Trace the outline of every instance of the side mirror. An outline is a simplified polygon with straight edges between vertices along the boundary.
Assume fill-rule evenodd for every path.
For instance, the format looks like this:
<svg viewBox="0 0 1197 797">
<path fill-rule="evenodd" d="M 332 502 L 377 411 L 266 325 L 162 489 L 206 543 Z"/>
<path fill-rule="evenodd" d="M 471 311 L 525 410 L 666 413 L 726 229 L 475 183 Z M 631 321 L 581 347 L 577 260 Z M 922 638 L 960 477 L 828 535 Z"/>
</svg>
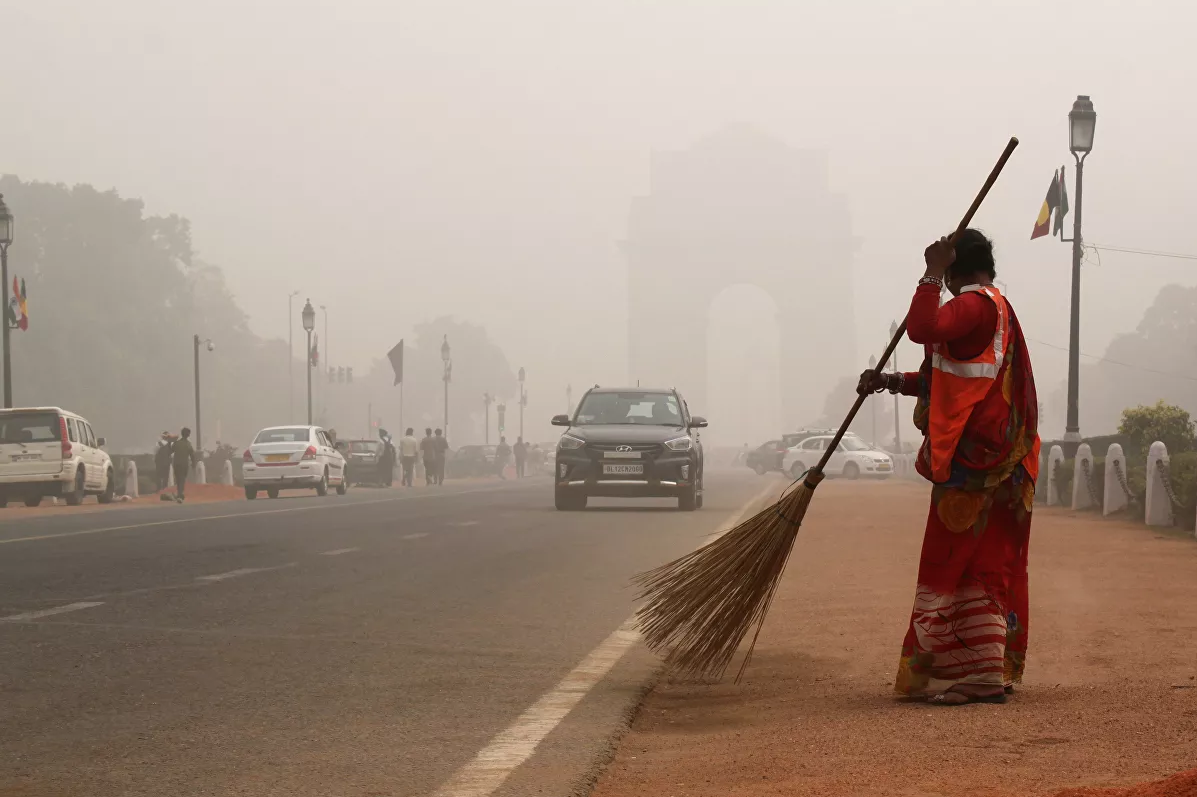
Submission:
<svg viewBox="0 0 1197 797">
<path fill-rule="evenodd" d="M 689 426 L 692 428 L 704 428 L 708 427 L 708 423 L 706 419 L 700 416 L 692 416 Z"/>
<path fill-rule="evenodd" d="M 100 436 L 97 440 L 97 447 L 104 447 L 106 444 L 106 438 Z"/>
<path fill-rule="evenodd" d="M 570 416 L 562 414 L 553 417 L 551 423 L 552 425 L 557 426 L 569 427 L 571 424 Z"/>
</svg>

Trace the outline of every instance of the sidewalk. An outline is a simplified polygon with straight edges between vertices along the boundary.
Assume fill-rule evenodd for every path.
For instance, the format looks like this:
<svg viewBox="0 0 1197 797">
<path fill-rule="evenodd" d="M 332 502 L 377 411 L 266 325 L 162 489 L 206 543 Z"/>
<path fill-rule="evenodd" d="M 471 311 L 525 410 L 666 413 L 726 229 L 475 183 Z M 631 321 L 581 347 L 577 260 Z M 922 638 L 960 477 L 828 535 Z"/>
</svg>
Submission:
<svg viewBox="0 0 1197 797">
<path fill-rule="evenodd" d="M 733 685 L 734 670 L 723 682 L 710 686 L 662 681 L 650 695 L 594 791 L 595 797 L 734 797 L 760 795 L 863 797 L 870 795 L 1039 795 L 1067 787 L 1125 785 L 1161 778 L 1197 765 L 1197 544 L 1188 535 L 1067 511 L 1036 508 L 1031 551 L 1031 633 L 1026 682 L 1006 705 L 949 708 L 897 702 L 891 684 L 910 611 L 929 490 L 923 485 L 906 482 L 871 483 L 826 481 L 817 492 L 752 661 L 740 685 Z"/>
</svg>

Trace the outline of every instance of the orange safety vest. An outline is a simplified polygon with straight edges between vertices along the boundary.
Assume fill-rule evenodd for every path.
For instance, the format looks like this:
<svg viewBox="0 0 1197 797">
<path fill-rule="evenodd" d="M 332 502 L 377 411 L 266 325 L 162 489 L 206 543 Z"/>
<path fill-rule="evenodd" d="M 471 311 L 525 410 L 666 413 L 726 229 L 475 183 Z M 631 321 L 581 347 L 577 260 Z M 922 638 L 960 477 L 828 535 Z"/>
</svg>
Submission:
<svg viewBox="0 0 1197 797">
<path fill-rule="evenodd" d="M 990 392 L 1002 367 L 1009 333 L 1009 311 L 1006 301 L 997 288 L 991 285 L 974 285 L 963 288 L 963 292 L 978 291 L 996 304 L 998 315 L 993 342 L 974 358 L 963 360 L 953 358 L 946 343 L 932 344 L 931 364 L 930 409 L 928 421 L 928 438 L 933 483 L 948 482 L 957 446 L 974 409 Z"/>
</svg>

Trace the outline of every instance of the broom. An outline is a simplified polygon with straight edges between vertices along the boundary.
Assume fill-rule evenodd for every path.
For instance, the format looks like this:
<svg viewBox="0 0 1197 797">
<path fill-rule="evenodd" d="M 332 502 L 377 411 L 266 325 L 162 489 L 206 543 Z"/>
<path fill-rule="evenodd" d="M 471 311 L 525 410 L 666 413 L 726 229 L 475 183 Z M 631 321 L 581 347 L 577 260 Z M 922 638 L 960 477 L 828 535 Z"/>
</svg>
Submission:
<svg viewBox="0 0 1197 797">
<path fill-rule="evenodd" d="M 632 581 L 642 589 L 638 597 L 645 601 L 637 613 L 637 626 L 649 648 L 663 654 L 667 668 L 691 676 L 719 678 L 724 672 L 747 633 L 755 627 L 752 642 L 736 676 L 737 683 L 750 660 L 756 641 L 816 487 L 824 478 L 823 470 L 868 395 L 860 394 L 818 464 L 793 483 L 776 502 L 712 542 L 683 557 L 635 577 Z M 1013 136 L 951 238 L 952 244 L 967 227 L 1019 142 Z M 905 318 L 877 363 L 877 369 L 883 369 L 907 329 Z"/>
</svg>

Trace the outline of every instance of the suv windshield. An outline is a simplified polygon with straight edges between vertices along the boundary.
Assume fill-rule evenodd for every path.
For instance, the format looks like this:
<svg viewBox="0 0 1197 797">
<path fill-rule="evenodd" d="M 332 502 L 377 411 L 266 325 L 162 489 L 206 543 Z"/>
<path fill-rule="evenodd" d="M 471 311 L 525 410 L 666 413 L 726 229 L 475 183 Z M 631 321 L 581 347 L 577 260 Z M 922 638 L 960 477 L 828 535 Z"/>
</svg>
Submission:
<svg viewBox="0 0 1197 797">
<path fill-rule="evenodd" d="M 25 412 L 23 413 L 11 413 L 0 415 L 0 443 L 41 443 L 58 441 L 60 437 L 60 426 L 57 414 L 40 412 L 35 413 Z"/>
<path fill-rule="evenodd" d="M 348 444 L 348 450 L 352 453 L 369 453 L 373 454 L 381 451 L 381 443 L 373 441 L 353 441 Z"/>
<path fill-rule="evenodd" d="M 264 430 L 259 433 L 254 442 L 261 443 L 309 442 L 310 438 L 310 430 L 305 427 L 300 427 L 296 428 L 282 428 Z"/>
<path fill-rule="evenodd" d="M 659 393 L 640 391 L 621 392 L 592 392 L 585 397 L 574 421 L 576 425 L 608 425 L 621 424 L 683 426 L 681 412 L 676 396 L 671 393 Z"/>
</svg>

